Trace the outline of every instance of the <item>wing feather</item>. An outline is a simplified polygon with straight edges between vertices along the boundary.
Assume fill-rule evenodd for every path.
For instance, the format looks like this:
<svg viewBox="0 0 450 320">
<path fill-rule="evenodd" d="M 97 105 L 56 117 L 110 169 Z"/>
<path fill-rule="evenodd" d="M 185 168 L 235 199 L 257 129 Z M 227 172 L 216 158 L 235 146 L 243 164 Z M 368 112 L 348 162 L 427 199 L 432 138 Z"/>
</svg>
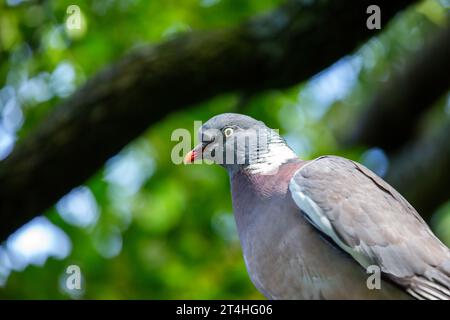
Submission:
<svg viewBox="0 0 450 320">
<path fill-rule="evenodd" d="M 436 237 L 413 207 L 391 186 L 364 166 L 350 160 L 333 156 L 324 156 L 312 161 L 298 170 L 291 179 L 289 188 L 293 199 L 297 205 L 315 227 L 330 237 L 340 248 L 348 253 L 360 264 L 364 267 L 374 264 L 379 266 L 384 274 L 403 287 L 414 297 L 424 299 L 450 299 L 450 250 Z"/>
</svg>

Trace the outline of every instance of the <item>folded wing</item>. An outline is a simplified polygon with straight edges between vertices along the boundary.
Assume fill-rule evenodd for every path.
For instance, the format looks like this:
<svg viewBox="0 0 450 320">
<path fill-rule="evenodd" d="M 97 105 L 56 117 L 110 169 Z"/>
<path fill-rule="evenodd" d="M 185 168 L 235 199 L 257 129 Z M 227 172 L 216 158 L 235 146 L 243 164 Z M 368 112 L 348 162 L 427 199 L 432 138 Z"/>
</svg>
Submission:
<svg viewBox="0 0 450 320">
<path fill-rule="evenodd" d="M 293 199 L 301 211 L 316 228 L 334 241 L 340 248 L 348 253 L 366 269 L 370 264 L 379 266 L 383 274 L 401 286 L 413 296 L 419 299 L 450 299 L 450 250 L 440 241 L 435 236 L 413 207 L 391 186 L 364 166 L 350 160 L 333 156 L 324 156 L 312 161 L 297 171 L 291 180 L 289 188 Z"/>
</svg>

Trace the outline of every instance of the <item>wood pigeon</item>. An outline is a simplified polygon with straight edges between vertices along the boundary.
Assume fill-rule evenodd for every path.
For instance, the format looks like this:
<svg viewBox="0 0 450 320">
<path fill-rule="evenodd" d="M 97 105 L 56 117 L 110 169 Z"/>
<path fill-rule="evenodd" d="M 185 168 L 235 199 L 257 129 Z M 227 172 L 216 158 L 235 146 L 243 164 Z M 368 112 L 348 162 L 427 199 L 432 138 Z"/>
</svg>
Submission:
<svg viewBox="0 0 450 320">
<path fill-rule="evenodd" d="M 191 163 L 198 159 L 208 159 L 226 168 L 230 178 L 234 215 L 248 273 L 256 288 L 269 299 L 450 299 L 450 250 L 436 237 L 413 207 L 395 189 L 363 165 L 347 159 L 335 156 L 324 156 L 308 161 L 301 161 L 281 137 L 263 123 L 245 115 L 227 113 L 213 117 L 200 128 L 199 135 L 200 144 L 186 155 L 184 163 Z M 371 270 L 379 270 L 380 285 L 374 288 L 368 285 Z"/>
</svg>

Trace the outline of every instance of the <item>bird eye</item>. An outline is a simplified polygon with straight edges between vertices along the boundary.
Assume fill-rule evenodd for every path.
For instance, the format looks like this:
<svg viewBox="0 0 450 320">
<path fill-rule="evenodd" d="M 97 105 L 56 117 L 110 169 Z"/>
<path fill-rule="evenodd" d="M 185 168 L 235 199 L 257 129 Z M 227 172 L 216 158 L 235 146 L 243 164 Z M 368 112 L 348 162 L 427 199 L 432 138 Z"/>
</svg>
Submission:
<svg viewBox="0 0 450 320">
<path fill-rule="evenodd" d="M 225 128 L 224 130 L 224 134 L 226 137 L 230 137 L 233 133 L 234 131 L 233 129 L 228 127 L 229 128 Z"/>
</svg>

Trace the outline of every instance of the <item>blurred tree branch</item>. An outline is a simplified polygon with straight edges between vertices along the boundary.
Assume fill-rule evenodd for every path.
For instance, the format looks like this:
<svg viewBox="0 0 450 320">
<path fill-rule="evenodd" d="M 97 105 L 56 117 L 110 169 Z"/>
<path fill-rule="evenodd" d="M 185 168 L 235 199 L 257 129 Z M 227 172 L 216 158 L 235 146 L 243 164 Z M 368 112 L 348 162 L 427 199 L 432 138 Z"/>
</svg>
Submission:
<svg viewBox="0 0 450 320">
<path fill-rule="evenodd" d="M 150 125 L 160 120 L 169 113 L 199 102 L 220 93 L 243 90 L 249 92 L 292 85 L 308 78 L 351 51 L 359 44 L 373 35 L 374 31 L 366 29 L 366 8 L 374 3 L 381 6 L 382 27 L 399 11 L 414 0 L 384 1 L 350 0 L 344 2 L 331 0 L 305 1 L 294 0 L 268 14 L 256 17 L 234 28 L 214 31 L 189 33 L 156 46 L 147 47 L 125 57 L 119 62 L 100 72 L 63 103 L 26 138 L 0 166 L 0 239 L 4 239 L 12 232 L 33 217 L 41 213 L 74 187 L 82 183 L 100 168 L 106 160 L 139 135 Z"/>
<path fill-rule="evenodd" d="M 392 164 L 386 179 L 411 202 L 421 215 L 426 219 L 430 218 L 435 209 L 443 202 L 450 198 L 450 189 L 447 185 L 450 177 L 450 144 L 448 140 L 450 136 L 450 123 L 446 123 L 437 130 L 412 140 L 417 134 L 415 132 L 422 117 L 432 105 L 450 89 L 450 24 L 425 44 L 424 48 L 417 52 L 399 73 L 395 75 L 376 93 L 359 120 L 355 121 L 355 127 L 348 137 L 344 144 L 358 144 L 382 147 L 392 156 Z"/>
<path fill-rule="evenodd" d="M 425 48 L 421 50 L 412 58 L 410 62 L 405 64 L 403 71 L 393 76 L 373 98 L 360 118 L 355 122 L 356 126 L 346 139 L 346 144 L 360 144 L 380 147 L 390 152 L 400 147 L 412 137 L 422 114 L 450 88 L 450 24 L 426 44 Z"/>
<path fill-rule="evenodd" d="M 450 120 L 446 119 L 443 124 L 440 125 L 432 131 L 426 133 L 415 141 L 408 144 L 393 158 L 391 164 L 386 180 L 401 193 L 406 199 L 413 200 L 414 206 L 424 219 L 429 220 L 437 206 L 450 199 L 450 189 L 449 185 L 450 177 L 450 145 L 449 141 L 450 133 Z"/>
</svg>

